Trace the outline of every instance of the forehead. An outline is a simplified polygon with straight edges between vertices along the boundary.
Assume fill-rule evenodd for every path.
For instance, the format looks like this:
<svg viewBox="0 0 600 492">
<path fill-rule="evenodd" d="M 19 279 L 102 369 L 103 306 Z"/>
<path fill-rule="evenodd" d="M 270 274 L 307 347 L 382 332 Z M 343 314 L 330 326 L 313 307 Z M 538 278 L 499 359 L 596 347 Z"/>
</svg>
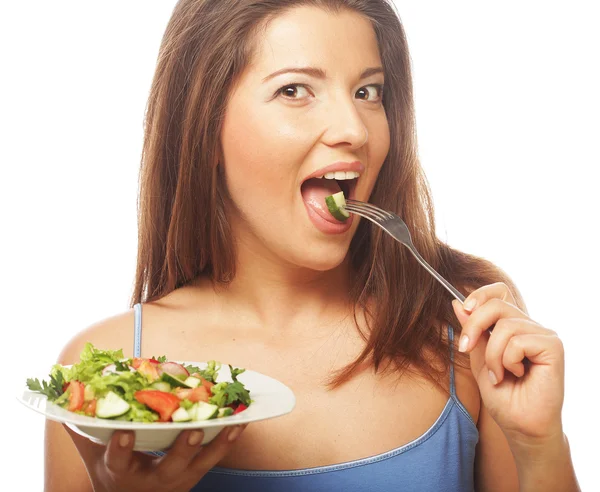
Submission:
<svg viewBox="0 0 600 492">
<path fill-rule="evenodd" d="M 360 73 L 365 67 L 379 66 L 381 63 L 376 35 L 370 21 L 360 14 L 346 9 L 335 13 L 314 7 L 296 7 L 271 19 L 264 28 L 259 30 L 255 40 L 255 51 L 252 58 L 252 69 L 257 72 L 271 72 L 288 65 L 299 66 L 317 66 L 329 73 L 328 66 L 338 70 L 346 68 Z"/>
</svg>

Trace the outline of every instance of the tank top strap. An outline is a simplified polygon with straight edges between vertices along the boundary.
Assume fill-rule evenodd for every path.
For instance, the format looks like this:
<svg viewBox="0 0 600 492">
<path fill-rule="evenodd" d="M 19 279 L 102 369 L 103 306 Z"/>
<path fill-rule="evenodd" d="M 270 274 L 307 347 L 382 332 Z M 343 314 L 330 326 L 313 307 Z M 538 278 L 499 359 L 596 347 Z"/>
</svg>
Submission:
<svg viewBox="0 0 600 492">
<path fill-rule="evenodd" d="M 455 375 L 454 366 L 454 331 L 451 325 L 448 325 L 448 333 L 450 356 L 451 361 L 450 368 L 450 393 L 452 397 L 456 399 Z"/>
<path fill-rule="evenodd" d="M 142 327 L 142 307 L 141 303 L 134 304 L 134 357 L 141 357 L 141 349 Z"/>
</svg>

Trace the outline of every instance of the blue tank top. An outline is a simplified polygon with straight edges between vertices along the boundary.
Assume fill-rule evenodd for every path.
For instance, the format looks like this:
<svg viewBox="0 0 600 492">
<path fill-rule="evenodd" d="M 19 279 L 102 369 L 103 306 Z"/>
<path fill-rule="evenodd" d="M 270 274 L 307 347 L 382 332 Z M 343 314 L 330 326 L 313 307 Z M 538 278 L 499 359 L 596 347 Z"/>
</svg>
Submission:
<svg viewBox="0 0 600 492">
<path fill-rule="evenodd" d="M 411 492 L 474 491 L 474 467 L 475 449 L 479 436 L 477 428 L 470 415 L 456 395 L 454 369 L 452 364 L 450 370 L 450 396 L 442 412 L 432 426 L 418 438 L 402 446 L 384 453 L 365 458 L 332 465 L 282 471 L 260 470 L 242 470 L 219 467 L 212 468 L 190 491 L 195 492 L 381 492 L 399 491 Z M 142 305 L 137 303 L 134 307 L 134 357 L 141 357 Z M 449 339 L 453 341 L 453 330 L 448 326 Z M 394 420 L 393 413 L 389 414 L 390 421 Z M 451 357 L 453 361 L 453 351 L 451 342 Z M 159 452 L 151 454 L 163 455 Z"/>
</svg>

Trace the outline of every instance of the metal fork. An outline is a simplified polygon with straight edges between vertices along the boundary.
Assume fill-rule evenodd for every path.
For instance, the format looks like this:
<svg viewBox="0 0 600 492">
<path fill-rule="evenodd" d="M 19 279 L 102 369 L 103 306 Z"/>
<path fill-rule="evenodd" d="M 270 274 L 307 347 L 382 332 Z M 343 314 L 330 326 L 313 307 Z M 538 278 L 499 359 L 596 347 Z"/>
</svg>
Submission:
<svg viewBox="0 0 600 492">
<path fill-rule="evenodd" d="M 420 264 L 435 278 L 457 299 L 464 304 L 465 296 L 461 293 L 427 263 L 418 252 L 414 246 L 408 228 L 402 219 L 395 214 L 379 208 L 371 204 L 351 199 L 346 199 L 345 209 L 350 212 L 360 216 L 372 222 L 381 228 L 393 238 L 407 247 Z"/>
</svg>

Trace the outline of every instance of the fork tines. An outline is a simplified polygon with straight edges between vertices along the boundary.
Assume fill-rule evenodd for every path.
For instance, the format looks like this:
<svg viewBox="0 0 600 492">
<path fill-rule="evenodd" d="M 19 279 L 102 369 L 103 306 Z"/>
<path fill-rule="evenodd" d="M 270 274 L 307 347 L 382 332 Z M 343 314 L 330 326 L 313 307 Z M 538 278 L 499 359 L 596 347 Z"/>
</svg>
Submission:
<svg viewBox="0 0 600 492">
<path fill-rule="evenodd" d="M 347 198 L 345 207 L 348 211 L 360 214 L 360 215 L 365 214 L 381 220 L 391 219 L 393 215 L 379 208 L 368 203 L 358 201 Z"/>
</svg>

